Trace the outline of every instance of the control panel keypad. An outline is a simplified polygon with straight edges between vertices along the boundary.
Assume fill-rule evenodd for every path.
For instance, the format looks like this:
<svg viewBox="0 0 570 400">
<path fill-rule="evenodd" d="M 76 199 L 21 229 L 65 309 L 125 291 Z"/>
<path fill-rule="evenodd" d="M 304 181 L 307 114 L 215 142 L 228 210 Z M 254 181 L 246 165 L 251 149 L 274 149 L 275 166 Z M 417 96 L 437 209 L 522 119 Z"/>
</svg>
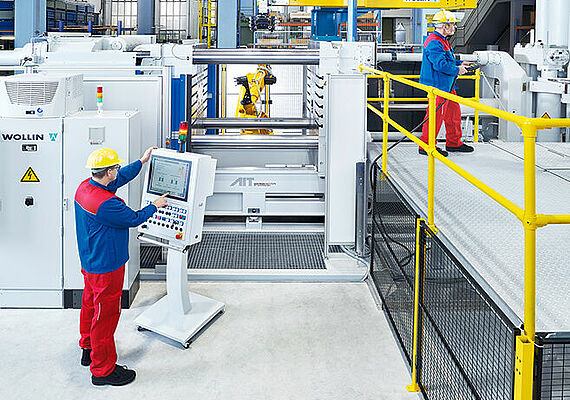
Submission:
<svg viewBox="0 0 570 400">
<path fill-rule="evenodd" d="M 175 206 L 176 205 L 170 205 L 163 208 L 159 208 L 146 222 L 149 226 L 151 228 L 155 226 L 161 227 L 175 234 L 178 232 L 183 232 L 185 225 L 187 222 L 187 209 Z M 151 201 L 147 200 L 145 202 L 145 206 L 151 205 Z"/>
</svg>

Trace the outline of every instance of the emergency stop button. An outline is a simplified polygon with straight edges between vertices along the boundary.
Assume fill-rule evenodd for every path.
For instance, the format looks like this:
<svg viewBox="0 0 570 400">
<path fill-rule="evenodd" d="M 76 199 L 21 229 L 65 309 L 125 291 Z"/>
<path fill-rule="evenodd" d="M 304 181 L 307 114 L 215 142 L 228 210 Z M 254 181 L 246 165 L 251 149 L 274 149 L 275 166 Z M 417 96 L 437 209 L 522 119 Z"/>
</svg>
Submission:
<svg viewBox="0 0 570 400">
<path fill-rule="evenodd" d="M 177 233 L 176 235 L 176 239 L 182 239 L 182 233 Z"/>
</svg>

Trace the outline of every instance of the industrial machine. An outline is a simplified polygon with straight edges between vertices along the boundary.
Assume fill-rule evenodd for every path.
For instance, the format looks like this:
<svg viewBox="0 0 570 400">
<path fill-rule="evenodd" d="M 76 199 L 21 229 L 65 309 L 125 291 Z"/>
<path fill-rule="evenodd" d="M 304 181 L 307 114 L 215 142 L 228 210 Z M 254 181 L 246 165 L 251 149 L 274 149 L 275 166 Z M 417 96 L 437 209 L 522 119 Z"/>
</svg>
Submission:
<svg viewBox="0 0 570 400">
<path fill-rule="evenodd" d="M 159 210 L 138 228 L 140 240 L 159 245 L 168 249 L 167 274 L 167 295 L 161 299 L 136 318 L 135 323 L 140 329 L 151 330 L 179 342 L 188 348 L 192 337 L 217 315 L 224 311 L 224 304 L 215 300 L 188 291 L 187 284 L 188 248 L 201 240 L 206 198 L 212 195 L 216 164 L 216 160 L 208 156 L 160 149 L 152 152 L 141 202 L 146 206 L 167 192 L 168 206 Z M 165 240 L 159 242 L 148 235 Z"/>
<path fill-rule="evenodd" d="M 543 0 L 536 0 L 536 29 L 532 31 L 530 43 L 525 45 L 517 44 L 514 49 L 514 58 L 522 67 L 530 79 L 530 84 L 524 89 L 532 99 L 532 117 L 565 118 L 570 117 L 569 97 L 570 59 L 569 43 L 570 38 L 567 17 L 570 13 L 570 3 L 563 1 L 557 1 L 549 3 Z M 538 141 L 561 141 L 564 135 L 566 141 L 570 140 L 568 133 L 563 127 L 540 131 L 538 135 Z"/>
<path fill-rule="evenodd" d="M 4 78 L 0 82 L 0 167 L 3 173 L 0 179 L 0 223 L 3 228 L 0 232 L 0 249 L 7 267 L 0 279 L 0 307 L 71 307 L 80 305 L 83 283 L 76 242 L 73 209 L 74 194 L 81 181 L 89 177 L 89 171 L 85 169 L 85 160 L 92 151 L 100 147 L 113 147 L 127 159 L 134 160 L 140 156 L 140 120 L 137 111 L 104 111 L 99 113 L 82 111 L 84 90 L 82 75 L 58 73 L 35 73 L 31 70 L 24 74 Z M 127 263 L 124 290 L 124 307 L 129 305 L 138 289 L 139 249 L 136 240 L 131 240 L 131 260 Z M 127 188 L 120 189 L 118 193 L 133 209 L 139 206 L 140 190 L 135 181 Z"/>
<path fill-rule="evenodd" d="M 86 96 L 84 106 L 86 110 L 97 111 L 96 88 L 101 85 L 105 94 L 105 109 L 138 110 L 141 118 L 141 146 L 177 147 L 179 121 L 187 121 L 189 130 L 187 148 L 194 153 L 209 155 L 218 160 L 213 195 L 206 202 L 204 240 L 189 249 L 189 260 L 200 259 L 200 265 L 189 263 L 189 273 L 195 279 L 246 279 L 314 281 L 361 280 L 366 274 L 366 266 L 352 252 L 364 253 L 366 199 L 364 195 L 364 170 L 357 165 L 365 165 L 366 81 L 358 69 L 359 64 L 374 66 L 376 61 L 376 43 L 314 43 L 307 50 L 206 49 L 194 42 L 179 44 L 157 44 L 149 37 L 92 37 L 80 34 L 48 35 L 25 48 L 0 53 L 0 63 L 13 70 L 21 70 L 20 63 L 37 62 L 40 69 L 65 73 L 81 69 Z M 271 86 L 271 118 L 225 118 L 237 108 L 239 92 L 232 93 L 234 78 L 245 75 L 260 64 L 271 66 L 271 74 L 280 78 Z M 216 257 L 231 249 L 238 241 L 257 249 L 255 260 L 239 259 L 230 266 Z M 207 249 L 218 242 L 229 234 L 228 249 L 214 252 Z M 240 135 L 242 130 L 265 130 L 273 131 L 273 135 Z M 292 263 L 285 253 L 295 248 L 305 256 Z M 159 267 L 142 275 L 146 279 L 166 276 Z M 297 247 L 283 248 L 284 236 Z M 217 94 L 211 91 L 211 81 L 220 83 Z M 276 260 L 265 256 L 264 252 L 284 255 Z"/>
<path fill-rule="evenodd" d="M 212 243 L 230 232 L 240 242 L 258 238 L 257 247 L 272 246 L 271 241 L 285 233 L 294 246 L 316 246 L 322 253 L 315 256 L 322 261 L 303 260 L 303 264 L 311 267 L 287 267 L 291 261 L 279 258 L 262 274 L 248 266 L 248 260 L 237 260 L 232 271 L 220 271 L 217 276 L 238 276 L 251 279 L 348 280 L 361 279 L 365 270 L 360 263 L 343 252 L 343 246 L 356 248 L 357 241 L 363 241 L 365 220 L 357 210 L 366 210 L 365 197 L 355 195 L 364 172 L 357 167 L 365 164 L 365 82 L 358 70 L 358 64 L 374 65 L 375 59 L 375 43 L 317 43 L 309 50 L 291 52 L 287 51 L 194 50 L 193 62 L 199 64 L 227 64 L 227 81 L 234 74 L 241 74 L 245 65 L 263 61 L 271 64 L 273 74 L 280 77 L 272 89 L 272 116 L 268 118 L 197 118 L 190 123 L 192 129 L 273 129 L 274 135 L 257 137 L 245 135 L 192 135 L 192 150 L 218 159 L 214 194 L 207 202 L 207 226 Z M 240 96 L 228 93 L 226 102 L 239 101 Z M 215 255 L 210 255 L 211 265 L 217 262 Z M 315 251 L 302 249 L 303 255 Z"/>
</svg>

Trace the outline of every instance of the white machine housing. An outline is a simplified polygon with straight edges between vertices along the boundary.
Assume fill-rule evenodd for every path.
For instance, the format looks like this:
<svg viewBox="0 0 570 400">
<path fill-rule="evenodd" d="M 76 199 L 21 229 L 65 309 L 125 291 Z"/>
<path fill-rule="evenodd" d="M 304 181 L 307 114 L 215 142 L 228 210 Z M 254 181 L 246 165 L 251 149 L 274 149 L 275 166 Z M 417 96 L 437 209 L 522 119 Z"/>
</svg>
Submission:
<svg viewBox="0 0 570 400">
<path fill-rule="evenodd" d="M 82 181 L 90 177 L 90 170 L 85 168 L 85 162 L 90 153 L 100 148 L 113 148 L 125 161 L 124 166 L 139 159 L 142 153 L 140 133 L 142 117 L 140 113 L 135 111 L 114 111 L 106 110 L 100 113 L 93 111 L 84 111 L 64 119 L 64 134 L 63 147 L 64 161 L 63 204 L 64 250 L 64 289 L 76 291 L 77 296 L 83 287 L 83 281 L 76 242 L 74 200 L 75 192 Z M 132 286 L 139 272 L 139 249 L 140 245 L 136 238 L 136 230 L 131 229 L 129 243 L 129 260 L 125 266 L 125 277 L 123 289 L 128 291 Z M 126 185 L 118 189 L 116 193 L 131 208 L 137 211 L 140 207 L 140 199 L 142 176 L 140 175 Z"/>
<path fill-rule="evenodd" d="M 0 81 L 0 117 L 7 118 L 51 118 L 64 117 L 80 110 L 83 106 L 83 76 L 79 74 L 58 74 L 42 72 L 44 73 L 28 73 L 7 77 Z"/>
<path fill-rule="evenodd" d="M 493 101 L 496 97 L 499 103 L 491 103 L 491 105 L 513 114 L 532 117 L 532 93 L 528 90 L 531 80 L 520 65 L 506 52 L 492 51 L 478 51 L 474 53 L 477 57 L 478 62 L 483 64 L 481 70 L 483 74 L 483 79 L 487 82 L 481 82 L 481 98 Z M 522 141 L 521 129 L 515 124 L 499 118 L 498 123 L 498 135 L 499 139 L 507 141 Z"/>
<path fill-rule="evenodd" d="M 213 194 L 216 160 L 206 155 L 182 152 L 164 149 L 157 149 L 152 152 L 146 176 L 141 205 L 145 206 L 151 203 L 166 192 L 171 193 L 167 196 L 168 206 L 160 209 L 150 218 L 138 228 L 139 232 L 166 239 L 173 245 L 179 247 L 184 247 L 201 241 L 203 221 L 206 205 L 206 198 Z"/>
<path fill-rule="evenodd" d="M 19 113 L 18 107 L 0 109 L 0 227 L 0 252 L 7 267 L 0 278 L 0 307 L 34 307 L 51 308 L 72 307 L 80 305 L 83 282 L 76 241 L 74 207 L 74 195 L 79 184 L 91 174 L 85 167 L 85 161 L 90 153 L 101 146 L 115 148 L 123 158 L 134 162 L 140 155 L 140 113 L 133 111 L 105 111 L 101 113 L 81 111 L 83 100 L 81 75 L 48 73 L 19 75 L 0 81 L 0 86 L 4 92 L 4 101 L 8 98 L 5 81 L 18 83 L 22 93 L 12 93 L 17 97 L 27 97 L 30 111 L 45 106 L 42 97 L 35 96 L 45 84 L 56 83 L 52 100 L 40 117 L 36 114 Z M 132 290 L 139 271 L 139 243 L 132 237 L 130 243 L 130 259 L 126 266 L 124 289 Z M 133 208 L 138 209 L 140 197 L 140 180 L 135 180 L 116 193 Z"/>
</svg>

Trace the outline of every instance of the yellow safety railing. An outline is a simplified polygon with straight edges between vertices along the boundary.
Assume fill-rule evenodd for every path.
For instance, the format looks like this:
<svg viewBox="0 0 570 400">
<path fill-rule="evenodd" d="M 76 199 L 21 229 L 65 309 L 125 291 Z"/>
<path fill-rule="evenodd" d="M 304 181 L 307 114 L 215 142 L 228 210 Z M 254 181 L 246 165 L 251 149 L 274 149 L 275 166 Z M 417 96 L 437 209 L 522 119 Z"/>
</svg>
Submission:
<svg viewBox="0 0 570 400">
<path fill-rule="evenodd" d="M 459 76 L 458 79 L 463 80 L 474 80 L 474 97 L 469 99 L 479 102 L 480 100 L 480 84 L 481 72 L 478 68 L 474 75 L 467 75 Z M 479 123 L 480 111 L 476 109 L 474 112 L 474 142 L 479 142 Z M 389 102 L 425 102 L 429 99 L 420 97 L 410 98 L 388 98 Z M 399 77 L 409 79 L 419 79 L 421 75 L 396 75 Z M 367 98 L 368 102 L 374 102 L 383 101 L 385 98 Z M 383 78 L 379 75 L 367 75 L 368 78 Z"/>
<path fill-rule="evenodd" d="M 198 0 L 198 9 L 197 16 L 198 22 L 197 26 L 198 32 L 198 38 L 201 43 L 204 39 L 204 28 L 206 28 L 206 40 L 208 48 L 212 47 L 212 30 L 217 28 L 217 1 L 213 0 Z"/>
<path fill-rule="evenodd" d="M 536 281 L 536 230 L 549 224 L 570 224 L 570 215 L 545 215 L 536 213 L 536 179 L 535 147 L 537 131 L 557 127 L 570 127 L 570 119 L 555 119 L 531 118 L 517 115 L 482 104 L 474 100 L 461 97 L 414 81 L 409 79 L 360 65 L 360 70 L 372 73 L 368 77 L 383 79 L 383 112 L 368 103 L 366 107 L 383 119 L 382 162 L 381 170 L 388 177 L 387 162 L 388 126 L 390 125 L 398 130 L 428 153 L 428 201 L 427 224 L 433 231 L 437 232 L 434 220 L 435 182 L 435 159 L 439 161 L 512 213 L 522 222 L 525 231 L 524 308 L 524 331 L 516 340 L 515 378 L 514 395 L 515 400 L 531 400 L 533 396 L 533 378 L 535 335 Z M 518 125 L 522 131 L 524 150 L 524 208 L 520 207 L 436 151 L 436 134 L 435 113 L 437 96 L 453 101 Z M 389 87 L 391 79 L 426 92 L 429 110 L 429 143 L 426 144 L 389 117 Z M 419 390 L 416 371 L 417 346 L 414 346 L 412 360 L 412 384 L 407 388 L 412 391 Z M 419 299 L 415 295 L 414 326 L 417 331 L 418 305 Z M 419 289 L 416 284 L 416 294 Z"/>
</svg>

